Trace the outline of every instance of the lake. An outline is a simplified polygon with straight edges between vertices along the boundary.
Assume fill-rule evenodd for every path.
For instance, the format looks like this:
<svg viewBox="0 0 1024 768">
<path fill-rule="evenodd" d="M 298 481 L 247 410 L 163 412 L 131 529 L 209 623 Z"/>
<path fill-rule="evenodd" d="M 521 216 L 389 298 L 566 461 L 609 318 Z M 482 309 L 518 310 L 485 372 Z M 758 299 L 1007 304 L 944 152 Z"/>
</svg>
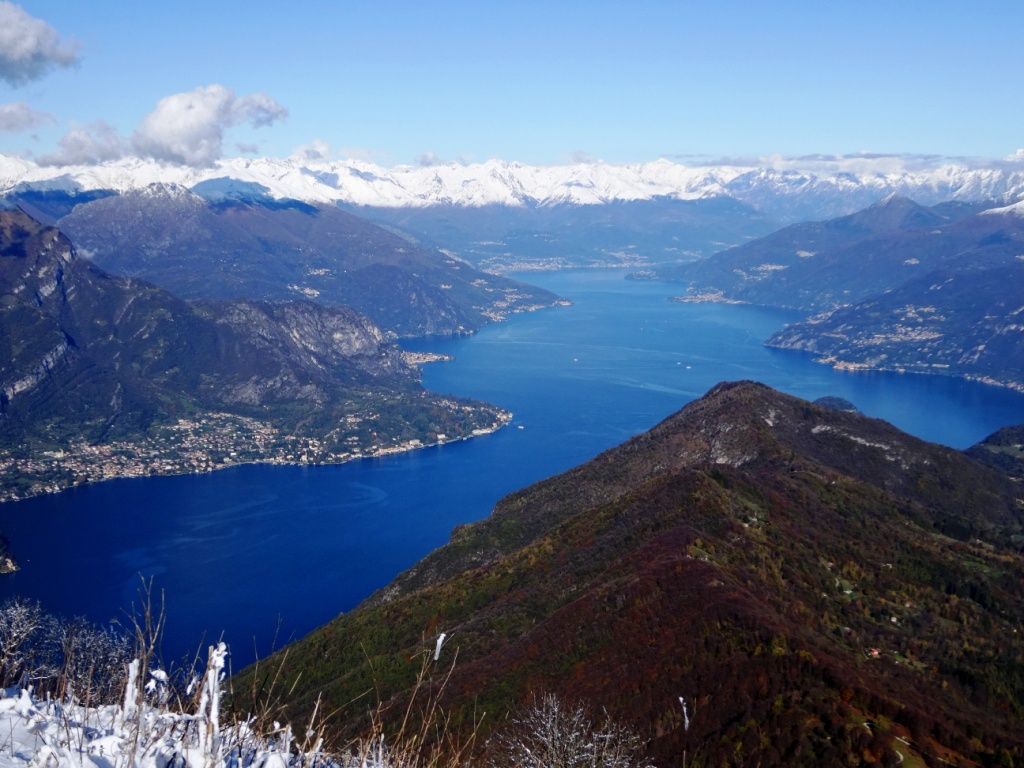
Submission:
<svg viewBox="0 0 1024 768">
<path fill-rule="evenodd" d="M 522 278 L 567 297 L 574 304 L 518 316 L 466 338 L 419 340 L 406 348 L 454 354 L 456 361 L 426 365 L 423 380 L 428 388 L 489 401 L 515 412 L 513 424 L 492 435 L 397 456 L 320 467 L 240 466 L 210 474 L 111 481 L 25 501 L 0 504 L 0 524 L 24 570 L 0 581 L 0 597 L 21 594 L 38 599 L 52 612 L 122 622 L 138 598 L 141 573 L 165 596 L 168 623 L 163 657 L 170 662 L 221 636 L 231 644 L 235 669 L 349 609 L 447 539 L 452 526 L 484 517 L 504 494 L 571 467 L 648 428 L 722 380 L 755 379 L 808 400 L 828 395 L 847 398 L 868 415 L 883 418 L 918 436 L 958 448 L 969 446 L 1001 426 L 1024 422 L 1024 395 L 988 386 L 938 377 L 830 370 L 801 353 L 765 349 L 761 342 L 797 314 L 742 306 L 669 303 L 678 286 L 624 280 L 623 270 L 523 274 Z"/>
</svg>

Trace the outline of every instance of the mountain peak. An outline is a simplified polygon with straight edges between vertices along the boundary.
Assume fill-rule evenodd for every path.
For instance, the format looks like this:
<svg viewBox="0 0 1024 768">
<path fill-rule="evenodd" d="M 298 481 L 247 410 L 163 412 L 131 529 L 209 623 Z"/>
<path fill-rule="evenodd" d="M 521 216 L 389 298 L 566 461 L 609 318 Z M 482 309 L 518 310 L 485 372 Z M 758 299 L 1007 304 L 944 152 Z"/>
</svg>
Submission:
<svg viewBox="0 0 1024 768">
<path fill-rule="evenodd" d="M 10 247 L 17 240 L 22 239 L 25 235 L 40 231 L 45 226 L 20 209 L 6 209 L 0 211 L 0 246 L 5 249 Z"/>
<path fill-rule="evenodd" d="M 424 625 L 458 638 L 460 656 L 451 676 L 453 722 L 470 722 L 482 707 L 499 715 L 484 723 L 484 736 L 535 689 L 550 690 L 624 717 L 646 740 L 649 759 L 669 765 L 688 749 L 709 764 L 728 764 L 742 749 L 743 765 L 839 765 L 846 754 L 885 754 L 884 765 L 934 755 L 980 762 L 997 747 L 1019 748 L 1024 732 L 1013 710 L 989 705 L 998 696 L 1019 702 L 1024 686 L 993 673 L 1024 652 L 1019 632 L 1021 558 L 1016 546 L 1015 490 L 1010 480 L 953 450 L 920 442 L 877 420 L 822 407 L 747 381 L 722 384 L 651 430 L 575 469 L 503 498 L 490 518 L 455 530 L 452 539 L 365 603 L 289 648 L 280 670 L 296 714 L 308 712 L 318 692 L 333 701 L 350 701 L 389 658 L 412 657 L 424 642 Z M 741 465 L 716 460 L 716 450 L 738 446 L 757 457 Z M 681 693 L 696 704 L 691 728 L 678 709 Z M 384 685 L 381 695 L 402 697 L 398 670 Z M 772 739 L 746 738 L 751 721 Z M 319 664 L 325 655 L 346 659 L 346 666 Z M 415 678 L 415 665 L 408 665 L 406 686 Z"/>
<path fill-rule="evenodd" d="M 915 201 L 909 197 L 899 192 L 892 192 L 871 205 L 869 209 L 879 210 L 880 209 L 890 210 L 894 209 L 907 210 L 917 209 L 922 207 Z"/>
<path fill-rule="evenodd" d="M 193 192 L 187 187 L 178 183 L 157 181 L 149 184 L 141 189 L 132 190 L 128 193 L 134 193 L 141 197 L 145 197 L 157 199 L 186 199 L 194 196 Z"/>
<path fill-rule="evenodd" d="M 41 223 L 20 209 L 0 210 L 0 257 L 29 257 L 36 266 L 53 264 L 55 259 L 60 263 L 67 263 L 74 258 L 73 248 L 68 240 L 54 227 Z M 43 277 L 41 272 L 30 279 Z M 8 271 L 0 268 L 0 274 Z"/>
<path fill-rule="evenodd" d="M 255 182 L 240 181 L 227 176 L 211 178 L 196 184 L 191 188 L 191 192 L 211 202 L 218 202 L 237 201 L 246 202 L 272 200 L 271 190 L 265 185 Z"/>
</svg>

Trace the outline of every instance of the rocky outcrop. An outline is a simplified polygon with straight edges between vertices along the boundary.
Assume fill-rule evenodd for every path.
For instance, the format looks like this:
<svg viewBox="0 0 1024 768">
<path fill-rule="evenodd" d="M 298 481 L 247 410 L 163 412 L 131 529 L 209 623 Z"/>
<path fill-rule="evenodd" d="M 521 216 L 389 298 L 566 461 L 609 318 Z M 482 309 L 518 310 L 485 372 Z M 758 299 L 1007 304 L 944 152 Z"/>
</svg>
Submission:
<svg viewBox="0 0 1024 768">
<path fill-rule="evenodd" d="M 41 357 L 33 369 L 26 375 L 19 379 L 9 382 L 5 382 L 0 393 L 0 403 L 4 410 L 13 398 L 30 390 L 41 382 L 45 380 L 47 376 L 52 375 L 54 368 L 66 358 L 71 348 L 66 336 L 59 344 Z"/>
</svg>

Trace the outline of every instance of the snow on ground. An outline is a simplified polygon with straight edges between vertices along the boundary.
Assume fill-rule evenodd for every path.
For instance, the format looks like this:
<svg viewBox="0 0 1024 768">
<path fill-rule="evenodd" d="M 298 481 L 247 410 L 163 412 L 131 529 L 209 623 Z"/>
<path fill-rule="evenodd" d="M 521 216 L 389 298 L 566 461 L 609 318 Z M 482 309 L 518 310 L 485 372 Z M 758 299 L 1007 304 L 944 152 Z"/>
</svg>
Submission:
<svg viewBox="0 0 1024 768">
<path fill-rule="evenodd" d="M 286 768 L 291 765 L 312 768 L 335 764 L 319 751 L 322 744 L 314 739 L 301 745 L 288 727 L 278 727 L 271 738 L 261 738 L 254 733 L 252 721 L 222 725 L 219 712 L 226 648 L 221 644 L 211 649 L 208 671 L 203 680 L 195 682 L 198 701 L 192 713 L 178 712 L 160 701 L 166 698 L 166 675 L 156 669 L 143 684 L 137 661 L 132 663 L 125 699 L 120 705 L 89 707 L 73 702 L 40 701 L 26 689 L 7 689 L 0 692 L 0 768 L 251 768 Z M 357 761 L 365 768 L 373 768 L 367 761 Z"/>
</svg>

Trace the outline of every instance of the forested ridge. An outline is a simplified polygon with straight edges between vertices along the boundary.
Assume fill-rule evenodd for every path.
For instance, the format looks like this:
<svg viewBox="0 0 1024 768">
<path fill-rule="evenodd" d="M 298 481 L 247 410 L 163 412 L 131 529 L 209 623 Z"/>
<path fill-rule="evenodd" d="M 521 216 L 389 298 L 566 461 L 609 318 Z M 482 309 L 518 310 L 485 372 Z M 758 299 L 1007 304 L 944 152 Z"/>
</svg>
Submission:
<svg viewBox="0 0 1024 768">
<path fill-rule="evenodd" d="M 450 542 L 359 607 L 289 647 L 281 667 L 292 713 L 307 711 L 316 699 L 338 713 L 335 728 L 354 735 L 366 724 L 365 696 L 400 705 L 417 673 L 417 650 L 445 632 L 441 665 L 458 658 L 442 699 L 455 726 L 490 733 L 539 693 L 550 692 L 610 712 L 640 735 L 654 763 L 670 765 L 685 752 L 691 765 L 894 765 L 905 759 L 987 765 L 1014 764 L 1024 745 L 1024 655 L 1020 497 L 1018 485 L 1001 471 L 953 450 L 919 441 L 881 421 L 804 402 L 750 382 L 721 385 L 656 427 L 580 467 L 505 498 L 487 520 L 456 529 Z M 690 707 L 686 728 L 682 701 Z"/>
</svg>

